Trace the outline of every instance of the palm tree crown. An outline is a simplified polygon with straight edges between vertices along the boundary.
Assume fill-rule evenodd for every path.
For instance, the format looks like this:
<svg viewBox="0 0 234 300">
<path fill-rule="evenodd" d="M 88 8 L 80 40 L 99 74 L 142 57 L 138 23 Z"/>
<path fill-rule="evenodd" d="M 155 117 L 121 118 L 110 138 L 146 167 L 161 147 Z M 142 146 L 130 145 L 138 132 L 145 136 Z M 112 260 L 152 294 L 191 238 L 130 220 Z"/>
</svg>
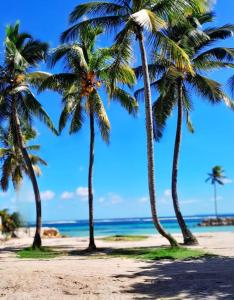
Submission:
<svg viewBox="0 0 234 300">
<path fill-rule="evenodd" d="M 221 185 L 222 185 L 226 184 L 224 183 L 224 179 L 226 178 L 224 175 L 224 171 L 222 167 L 220 166 L 216 166 L 212 168 L 212 172 L 207 174 L 209 175 L 207 176 L 209 176 L 206 180 L 206 182 L 211 181 L 211 184 L 213 184 L 217 183 Z"/>
<path fill-rule="evenodd" d="M 96 120 L 103 138 L 108 143 L 109 137 L 110 124 L 100 94 L 101 90 L 107 93 L 109 99 L 117 101 L 131 114 L 135 115 L 138 108 L 135 98 L 118 86 L 116 83 L 132 85 L 135 83 L 135 75 L 132 69 L 125 64 L 119 65 L 115 72 L 112 71 L 113 58 L 116 54 L 116 47 L 95 49 L 95 42 L 98 35 L 102 33 L 101 27 L 93 28 L 89 26 L 80 32 L 80 36 L 77 42 L 70 44 L 64 44 L 55 49 L 51 57 L 50 63 L 53 67 L 59 60 L 63 60 L 67 72 L 49 76 L 45 75 L 45 79 L 40 86 L 40 91 L 47 89 L 51 89 L 61 93 L 63 97 L 64 108 L 61 115 L 59 123 L 59 130 L 62 131 L 66 124 L 69 118 L 71 118 L 70 129 L 70 133 L 75 133 L 81 129 L 84 119 L 84 113 L 90 114 L 91 111 Z"/>
<path fill-rule="evenodd" d="M 118 62 L 129 60 L 132 51 L 130 45 L 134 40 L 134 35 L 138 39 L 140 33 L 149 34 L 149 39 L 154 46 L 161 49 L 162 53 L 166 53 L 175 59 L 176 63 L 190 69 L 188 56 L 178 45 L 164 35 L 161 29 L 165 27 L 169 15 L 175 19 L 182 18 L 185 11 L 193 10 L 199 12 L 204 11 L 207 7 L 207 1 L 191 0 L 189 2 L 182 0 L 173 1 L 169 0 L 153 0 L 149 1 L 127 0 L 120 0 L 116 1 L 97 1 L 89 3 L 78 4 L 71 13 L 69 20 L 71 24 L 74 24 L 61 35 L 61 41 L 75 40 L 84 29 L 89 25 L 95 27 L 100 26 L 104 29 L 106 33 L 114 31 L 119 31 L 115 40 L 119 50 Z M 81 20 L 85 16 L 86 20 Z"/>
<path fill-rule="evenodd" d="M 46 56 L 48 48 L 48 44 L 35 40 L 27 33 L 19 33 L 19 23 L 17 23 L 13 26 L 7 26 L 5 42 L 5 60 L 3 66 L 0 67 L 0 109 L 1 113 L 0 118 L 0 122 L 8 118 L 8 121 L 13 125 L 11 114 L 14 109 L 21 118 L 30 125 L 33 117 L 38 118 L 46 124 L 52 131 L 56 132 L 52 122 L 31 90 L 30 87 L 31 82 L 35 82 L 38 76 L 37 72 L 30 72 L 30 70 L 38 65 Z"/>
<path fill-rule="evenodd" d="M 224 91 L 222 85 L 218 82 L 207 77 L 206 73 L 212 70 L 224 68 L 234 68 L 234 48 L 216 47 L 210 47 L 219 40 L 223 40 L 232 36 L 234 32 L 234 26 L 229 24 L 219 27 L 208 28 L 203 30 L 199 27 L 214 20 L 214 13 L 208 13 L 199 15 L 195 14 L 188 17 L 187 21 L 175 24 L 172 23 L 165 32 L 166 35 L 177 43 L 188 53 L 194 74 L 189 73 L 175 65 L 168 57 L 163 57 L 156 55 L 155 62 L 149 65 L 150 74 L 152 80 L 151 87 L 159 90 L 160 94 L 159 98 L 155 102 L 153 106 L 154 119 L 155 123 L 155 139 L 161 139 L 164 127 L 167 119 L 171 114 L 174 107 L 178 104 L 179 90 L 180 84 L 181 86 L 183 107 L 185 112 L 188 128 L 193 133 L 193 128 L 189 116 L 193 105 L 191 95 L 195 93 L 203 99 L 208 101 L 212 104 L 223 103 L 233 109 L 234 105 L 232 101 Z M 141 68 L 136 68 L 137 76 L 141 76 L 142 72 Z M 143 89 L 136 91 L 136 96 L 138 97 L 142 94 Z"/>
</svg>

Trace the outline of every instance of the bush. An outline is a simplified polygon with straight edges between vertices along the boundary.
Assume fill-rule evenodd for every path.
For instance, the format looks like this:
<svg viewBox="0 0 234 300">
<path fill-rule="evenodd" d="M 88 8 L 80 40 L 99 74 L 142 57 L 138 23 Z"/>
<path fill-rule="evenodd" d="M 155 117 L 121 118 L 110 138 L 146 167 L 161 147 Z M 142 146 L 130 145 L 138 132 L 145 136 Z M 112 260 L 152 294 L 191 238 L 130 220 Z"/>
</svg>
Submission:
<svg viewBox="0 0 234 300">
<path fill-rule="evenodd" d="M 23 225 L 23 223 L 21 217 L 19 213 L 15 212 L 11 214 L 9 213 L 7 209 L 5 209 L 0 211 L 0 216 L 2 220 L 2 231 L 3 233 L 12 234 L 15 230 Z"/>
</svg>

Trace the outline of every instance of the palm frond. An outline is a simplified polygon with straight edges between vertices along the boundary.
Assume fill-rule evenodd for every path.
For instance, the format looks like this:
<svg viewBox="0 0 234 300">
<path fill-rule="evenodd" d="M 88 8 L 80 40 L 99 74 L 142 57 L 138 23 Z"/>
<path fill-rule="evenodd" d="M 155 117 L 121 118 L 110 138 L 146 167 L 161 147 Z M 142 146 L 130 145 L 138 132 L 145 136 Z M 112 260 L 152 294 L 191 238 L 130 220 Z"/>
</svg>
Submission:
<svg viewBox="0 0 234 300">
<path fill-rule="evenodd" d="M 70 24 L 76 22 L 81 18 L 85 16 L 90 18 L 96 15 L 102 16 L 112 14 L 117 14 L 124 10 L 124 7 L 115 3 L 101 1 L 99 2 L 95 2 L 80 4 L 76 6 L 70 15 L 69 20 Z"/>
</svg>

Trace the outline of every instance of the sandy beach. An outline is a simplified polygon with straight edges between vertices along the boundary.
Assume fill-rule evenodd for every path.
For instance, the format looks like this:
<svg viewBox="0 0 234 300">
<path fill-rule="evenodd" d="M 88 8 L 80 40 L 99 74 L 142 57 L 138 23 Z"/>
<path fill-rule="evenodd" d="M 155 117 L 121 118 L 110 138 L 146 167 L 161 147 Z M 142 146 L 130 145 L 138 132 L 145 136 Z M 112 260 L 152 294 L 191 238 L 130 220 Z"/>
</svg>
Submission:
<svg viewBox="0 0 234 300">
<path fill-rule="evenodd" d="M 207 233 L 197 234 L 200 244 L 194 248 L 202 248 L 207 252 L 220 256 L 190 261 L 146 261 L 124 258 L 97 257 L 72 255 L 68 255 L 52 259 L 41 260 L 33 259 L 20 259 L 16 257 L 16 250 L 30 245 L 32 239 L 17 239 L 2 243 L 0 247 L 0 298 L 5 299 L 179 299 L 234 299 L 234 232 Z M 84 249 L 87 245 L 87 238 L 63 238 L 61 239 L 47 239 L 43 241 L 44 246 L 51 246 L 57 249 L 70 253 L 75 250 Z M 118 248 L 146 246 L 156 246 L 167 245 L 165 240 L 157 235 L 138 242 L 107 242 L 97 239 L 97 246 L 101 248 Z M 181 235 L 177 235 L 178 240 L 182 241 Z"/>
</svg>

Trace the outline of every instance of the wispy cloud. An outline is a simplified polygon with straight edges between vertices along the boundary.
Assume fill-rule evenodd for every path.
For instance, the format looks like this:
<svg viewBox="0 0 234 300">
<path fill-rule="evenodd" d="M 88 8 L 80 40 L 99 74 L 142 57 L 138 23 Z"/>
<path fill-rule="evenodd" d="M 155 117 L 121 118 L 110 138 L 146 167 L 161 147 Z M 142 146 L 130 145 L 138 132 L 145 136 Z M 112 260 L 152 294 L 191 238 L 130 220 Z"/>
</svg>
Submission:
<svg viewBox="0 0 234 300">
<path fill-rule="evenodd" d="M 234 181 L 233 180 L 228 178 L 224 178 L 223 181 L 224 184 L 232 184 Z"/>
<path fill-rule="evenodd" d="M 87 201 L 88 197 L 88 187 L 78 187 L 76 190 L 76 195 L 81 198 L 82 201 Z"/>
<path fill-rule="evenodd" d="M 115 205 L 117 205 L 124 202 L 124 201 L 123 197 L 115 193 L 111 192 L 107 194 L 107 195 L 99 197 L 98 199 L 98 203 L 102 204 L 106 206 Z"/>
<path fill-rule="evenodd" d="M 182 200 L 181 199 L 180 204 L 186 205 L 193 204 L 199 202 L 199 200 L 195 199 L 188 199 L 186 200 Z"/>
<path fill-rule="evenodd" d="M 0 192 L 0 197 L 5 197 L 9 196 L 10 193 L 8 192 Z"/>
<path fill-rule="evenodd" d="M 61 194 L 60 198 L 66 200 L 74 198 L 75 195 L 74 192 L 71 192 L 65 191 Z"/>
<path fill-rule="evenodd" d="M 164 190 L 163 196 L 166 197 L 171 197 L 171 189 L 168 189 Z"/>
<path fill-rule="evenodd" d="M 148 203 L 149 200 L 148 197 L 145 196 L 138 199 L 139 204 L 140 203 L 143 204 Z"/>
<path fill-rule="evenodd" d="M 55 197 L 55 193 L 53 191 L 49 190 L 45 191 L 42 191 L 41 194 L 41 199 L 45 201 L 51 200 Z"/>
<path fill-rule="evenodd" d="M 123 202 L 123 198 L 119 195 L 114 193 L 109 193 L 108 197 L 111 204 L 115 205 L 116 204 L 122 203 Z"/>
<path fill-rule="evenodd" d="M 105 197 L 100 197 L 98 200 L 98 202 L 102 204 L 103 203 L 106 201 Z"/>
</svg>

